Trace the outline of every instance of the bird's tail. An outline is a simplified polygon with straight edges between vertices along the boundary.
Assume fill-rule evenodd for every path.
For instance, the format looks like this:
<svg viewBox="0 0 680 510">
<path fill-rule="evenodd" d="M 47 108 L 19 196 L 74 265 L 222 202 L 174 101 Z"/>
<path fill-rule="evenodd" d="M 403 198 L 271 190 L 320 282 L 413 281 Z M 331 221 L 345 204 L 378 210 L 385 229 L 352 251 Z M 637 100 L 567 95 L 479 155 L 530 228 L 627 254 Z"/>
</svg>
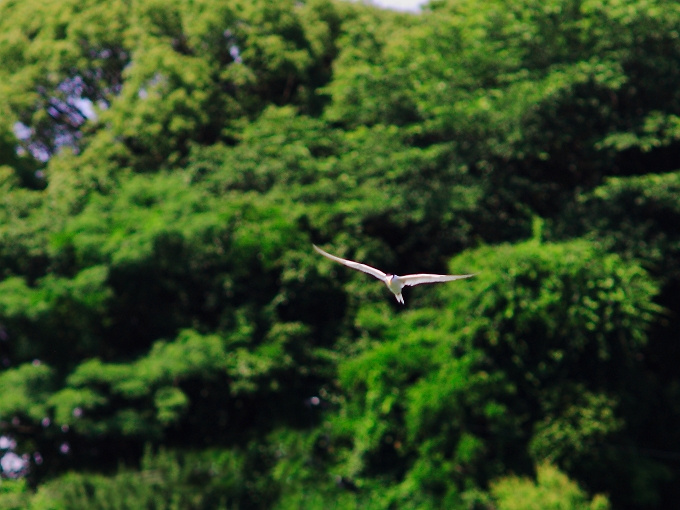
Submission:
<svg viewBox="0 0 680 510">
<path fill-rule="evenodd" d="M 402 294 L 400 292 L 399 294 L 395 294 L 396 299 L 399 303 L 404 304 L 404 299 Z"/>
</svg>

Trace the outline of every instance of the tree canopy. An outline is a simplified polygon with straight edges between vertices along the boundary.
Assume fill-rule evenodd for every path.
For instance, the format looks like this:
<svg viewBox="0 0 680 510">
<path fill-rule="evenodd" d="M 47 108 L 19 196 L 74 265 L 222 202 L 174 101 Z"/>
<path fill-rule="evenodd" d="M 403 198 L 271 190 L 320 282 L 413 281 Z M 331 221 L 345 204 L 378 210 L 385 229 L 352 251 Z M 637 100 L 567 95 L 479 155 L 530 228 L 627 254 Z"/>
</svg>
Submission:
<svg viewBox="0 0 680 510">
<path fill-rule="evenodd" d="M 680 3 L 672 0 L 433 0 L 418 14 L 397 13 L 343 0 L 264 1 L 53 0 L 37 3 L 0 0 L 0 377 L 0 507 L 11 509 L 431 509 L 666 509 L 680 498 L 680 346 L 680 65 Z M 478 273 L 469 280 L 410 289 L 403 308 L 375 280 L 316 255 L 312 243 L 340 256 L 362 261 L 394 273 Z"/>
</svg>

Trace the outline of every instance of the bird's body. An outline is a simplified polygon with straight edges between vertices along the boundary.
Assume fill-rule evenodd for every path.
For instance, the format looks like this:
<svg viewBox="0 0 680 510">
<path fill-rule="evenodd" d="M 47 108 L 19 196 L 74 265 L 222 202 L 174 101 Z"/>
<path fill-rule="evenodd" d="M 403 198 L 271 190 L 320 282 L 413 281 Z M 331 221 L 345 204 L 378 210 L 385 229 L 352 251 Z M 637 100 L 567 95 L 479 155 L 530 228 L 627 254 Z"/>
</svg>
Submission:
<svg viewBox="0 0 680 510">
<path fill-rule="evenodd" d="M 356 270 L 367 273 L 384 282 L 388 288 L 395 296 L 398 302 L 404 304 L 402 289 L 406 286 L 413 286 L 425 283 L 431 283 L 444 282 L 467 278 L 474 276 L 474 274 L 462 275 L 450 275 L 428 274 L 424 273 L 400 276 L 385 273 L 368 265 L 345 259 L 330 254 L 313 244 L 314 249 L 322 255 L 334 261 Z"/>
<path fill-rule="evenodd" d="M 401 293 L 403 287 L 403 283 L 397 275 L 392 275 L 388 274 L 385 282 L 388 288 L 395 296 L 398 302 L 404 304 L 403 297 Z"/>
</svg>

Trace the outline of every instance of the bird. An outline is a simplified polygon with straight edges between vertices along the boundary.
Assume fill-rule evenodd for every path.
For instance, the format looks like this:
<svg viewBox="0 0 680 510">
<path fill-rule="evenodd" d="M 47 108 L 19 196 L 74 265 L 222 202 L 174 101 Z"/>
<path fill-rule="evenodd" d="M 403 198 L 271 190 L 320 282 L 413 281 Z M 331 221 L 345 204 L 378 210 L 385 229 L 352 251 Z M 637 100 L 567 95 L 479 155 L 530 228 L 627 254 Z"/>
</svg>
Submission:
<svg viewBox="0 0 680 510">
<path fill-rule="evenodd" d="M 351 268 L 371 275 L 385 283 L 389 290 L 395 295 L 397 302 L 405 304 L 402 293 L 402 289 L 407 286 L 413 286 L 426 283 L 432 283 L 445 282 L 472 277 L 476 274 L 456 275 L 451 275 L 429 274 L 424 273 L 405 275 L 402 276 L 385 273 L 368 265 L 335 256 L 323 250 L 317 246 L 313 245 L 314 250 L 323 256 L 329 259 Z"/>
</svg>

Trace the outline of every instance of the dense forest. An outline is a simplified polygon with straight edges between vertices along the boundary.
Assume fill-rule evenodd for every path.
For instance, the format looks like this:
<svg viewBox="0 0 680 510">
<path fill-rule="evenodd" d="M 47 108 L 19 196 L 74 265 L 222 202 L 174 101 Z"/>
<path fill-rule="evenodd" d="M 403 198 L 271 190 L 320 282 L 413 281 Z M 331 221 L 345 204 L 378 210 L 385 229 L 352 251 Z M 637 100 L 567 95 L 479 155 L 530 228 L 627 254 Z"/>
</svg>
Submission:
<svg viewBox="0 0 680 510">
<path fill-rule="evenodd" d="M 680 499 L 680 35 L 680 3 L 676 0 L 433 0 L 418 14 L 399 13 L 341 0 L 0 0 L 0 508 L 44 510 L 377 509 L 583 510 L 672 508 Z M 406 305 L 399 304 L 380 281 L 322 258 L 311 246 L 395 273 L 477 273 L 473 279 L 405 289 Z"/>
</svg>

